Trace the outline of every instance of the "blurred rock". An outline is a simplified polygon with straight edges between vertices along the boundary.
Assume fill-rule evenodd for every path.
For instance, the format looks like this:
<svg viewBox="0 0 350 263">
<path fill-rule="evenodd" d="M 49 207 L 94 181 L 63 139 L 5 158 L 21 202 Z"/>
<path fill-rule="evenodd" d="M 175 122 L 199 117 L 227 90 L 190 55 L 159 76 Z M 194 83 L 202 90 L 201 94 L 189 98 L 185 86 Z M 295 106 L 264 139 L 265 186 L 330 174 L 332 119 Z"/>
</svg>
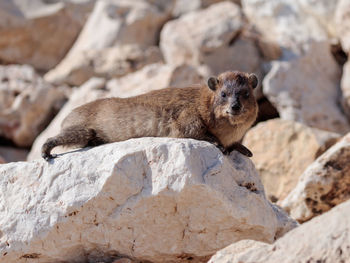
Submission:
<svg viewBox="0 0 350 263">
<path fill-rule="evenodd" d="M 252 161 L 254 162 L 263 182 L 267 196 L 271 197 L 275 200 L 283 200 L 296 185 L 299 178 L 307 167 L 321 154 L 327 149 L 335 143 L 340 136 L 337 134 L 310 128 L 304 125 L 292 121 L 277 119 L 259 123 L 258 125 L 250 129 L 244 137 L 243 144 L 250 149 L 253 153 Z"/>
<path fill-rule="evenodd" d="M 219 249 L 242 239 L 252 239 L 265 242 L 271 242 L 296 226 L 296 222 L 287 216 L 285 212 L 272 204 L 266 199 L 263 186 L 253 164 L 248 158 L 237 152 L 225 157 L 214 145 L 207 142 L 188 139 L 154 138 L 140 138 L 60 155 L 48 163 L 43 160 L 0 165 L 0 184 L 3 190 L 0 194 L 0 227 L 4 241 L 0 246 L 1 262 L 28 262 L 28 258 L 34 258 L 37 263 L 52 262 L 97 262 L 118 254 L 134 258 L 143 262 L 183 262 L 184 259 L 191 258 L 196 262 L 205 260 Z"/>
<path fill-rule="evenodd" d="M 350 53 L 350 2 L 347 0 L 339 0 L 338 3 L 335 16 L 337 35 L 340 40 L 343 49 L 346 53 Z"/>
<path fill-rule="evenodd" d="M 350 60 L 349 60 L 344 64 L 343 69 L 341 81 L 342 101 L 342 105 L 345 113 L 349 121 L 350 119 Z"/>
<path fill-rule="evenodd" d="M 350 132 L 343 139 L 333 146 L 322 155 L 313 163 L 309 166 L 299 179 L 298 183 L 294 190 L 283 200 L 281 204 L 284 209 L 289 212 L 292 217 L 301 222 L 306 221 L 329 210 L 333 207 L 349 199 L 350 195 Z"/>
<path fill-rule="evenodd" d="M 93 6 L 94 0 L 83 0 L 77 1 L 73 0 L 59 1 L 23 0 L 9 0 L 0 2 L 0 61 L 7 63 L 29 64 L 40 70 L 48 70 L 55 66 L 64 56 L 73 44 L 81 29 L 84 24 L 88 14 L 91 10 Z"/>
<path fill-rule="evenodd" d="M 230 258 L 228 254 L 229 250 L 236 252 L 235 247 L 243 247 L 246 240 L 235 243 L 229 247 L 224 249 L 224 252 L 219 251 L 209 262 L 222 263 L 268 263 L 307 262 L 348 262 L 350 255 L 350 240 L 349 236 L 350 222 L 349 216 L 350 210 L 350 201 L 336 207 L 327 213 L 308 222 L 291 231 L 273 244 L 269 245 L 254 241 L 250 241 L 249 246 L 240 253 L 232 253 Z M 224 254 L 226 249 L 226 257 L 219 257 Z"/>
<path fill-rule="evenodd" d="M 28 150 L 5 146 L 0 146 L 0 155 L 2 158 L 4 163 L 15 162 L 21 161 L 25 161 L 27 156 L 29 152 Z"/>
<path fill-rule="evenodd" d="M 259 241 L 251 240 L 241 240 L 241 241 L 234 243 L 227 247 L 223 249 L 218 251 L 208 262 L 209 263 L 230 263 L 236 261 L 238 256 L 246 251 L 250 250 L 251 249 L 258 249 L 259 247 L 263 247 L 267 244 Z"/>
<path fill-rule="evenodd" d="M 0 66 L 0 99 L 2 103 L 0 103 L 0 136 L 1 136 L 13 141 L 17 145 L 23 147 L 31 146 L 36 136 L 41 132 L 54 116 L 63 104 L 66 98 L 65 89 L 60 87 L 56 88 L 47 83 L 38 75 L 37 75 L 32 67 L 25 65 L 13 65 L 11 66 Z"/>
<path fill-rule="evenodd" d="M 207 9 L 193 12 L 180 17 L 181 18 L 166 23 L 161 33 L 160 46 L 166 62 L 170 64 L 177 64 L 187 63 L 198 66 L 205 63 L 212 70 L 212 74 L 216 74 L 228 70 L 256 71 L 259 67 L 259 55 L 255 46 L 251 40 L 238 37 L 244 25 L 243 17 L 239 6 L 230 2 L 223 2 L 211 6 Z"/>
<path fill-rule="evenodd" d="M 338 65 L 330 53 L 328 42 L 313 42 L 306 46 L 303 55 L 292 60 L 273 62 L 272 68 L 263 81 L 264 93 L 269 100 L 277 109 L 282 119 L 294 120 L 315 128 L 343 134 L 350 130 L 349 124 L 342 112 L 339 106 L 338 97 L 340 92 L 338 87 L 341 73 Z"/>
<path fill-rule="evenodd" d="M 194 67 L 186 65 L 172 66 L 174 65 L 162 64 L 159 63 L 146 66 L 141 70 L 133 73 L 121 78 L 110 80 L 107 84 L 107 88 L 111 91 L 111 95 L 115 97 L 129 97 L 139 95 L 147 92 L 153 90 L 161 89 L 169 87 L 183 87 L 194 84 L 199 84 L 203 82 L 202 77 Z"/>
<path fill-rule="evenodd" d="M 213 4 L 215 4 L 226 0 L 190 0 L 192 1 L 184 0 L 176 0 L 176 2 L 172 13 L 174 17 L 178 17 L 187 13 L 199 10 L 207 7 Z M 239 5 L 240 5 L 240 0 L 231 0 L 231 2 L 233 2 Z"/>
<path fill-rule="evenodd" d="M 67 82 L 73 85 L 80 85 L 91 76 L 98 75 L 99 70 L 110 72 L 111 71 L 117 70 L 123 59 L 128 59 L 133 54 L 122 55 L 129 48 L 120 46 L 133 44 L 141 47 L 144 51 L 147 46 L 151 46 L 157 44 L 159 31 L 170 15 L 171 10 L 162 5 L 160 1 L 145 1 L 141 0 L 129 1 L 125 0 L 111 1 L 98 0 L 95 5 L 94 9 L 77 40 L 70 51 L 60 64 L 45 76 L 45 79 L 51 82 L 63 83 L 67 77 Z M 135 56 L 145 62 L 149 60 L 153 61 L 152 54 L 140 54 L 140 51 L 134 51 L 139 53 Z M 169 7 L 174 2 L 169 0 L 164 2 Z M 117 46 L 119 48 L 105 50 L 106 48 Z M 116 69 L 110 66 L 116 61 Z M 123 65 L 124 69 L 133 66 Z M 116 76 L 121 73 L 115 72 Z M 103 60 L 107 60 L 104 64 Z M 134 56 L 131 60 L 135 59 Z"/>
<path fill-rule="evenodd" d="M 145 48 L 135 45 L 123 45 L 113 47 L 105 48 L 101 50 L 90 50 L 74 53 L 69 56 L 58 66 L 45 75 L 45 80 L 51 83 L 58 84 L 66 83 L 73 86 L 79 86 L 92 77 L 101 77 L 109 79 L 115 77 L 120 77 L 140 69 L 145 65 L 162 61 L 162 55 L 158 47 L 154 46 Z"/>
<path fill-rule="evenodd" d="M 338 0 L 331 1 L 327 0 L 316 1 L 314 0 L 300 0 L 296 1 L 292 0 L 242 0 L 243 10 L 249 21 L 256 26 L 263 35 L 268 39 L 288 48 L 299 50 L 299 45 L 314 40 L 318 41 L 328 39 L 335 36 L 335 31 L 334 14 Z"/>
<path fill-rule="evenodd" d="M 81 105 L 100 98 L 109 97 L 127 97 L 139 95 L 152 90 L 175 86 L 180 87 L 201 82 L 201 77 L 194 67 L 185 65 L 179 66 L 175 66 L 159 64 L 151 64 L 138 71 L 127 75 L 118 79 L 114 79 L 107 82 L 103 79 L 99 78 L 93 78 L 77 89 L 76 88 L 68 101 L 46 129 L 36 139 L 28 156 L 28 160 L 33 160 L 41 157 L 41 147 L 48 137 L 52 137 L 58 134 L 60 130 L 60 126 L 64 118 L 75 108 Z M 62 148 L 56 147 L 53 152 L 58 153 L 62 152 Z"/>
</svg>

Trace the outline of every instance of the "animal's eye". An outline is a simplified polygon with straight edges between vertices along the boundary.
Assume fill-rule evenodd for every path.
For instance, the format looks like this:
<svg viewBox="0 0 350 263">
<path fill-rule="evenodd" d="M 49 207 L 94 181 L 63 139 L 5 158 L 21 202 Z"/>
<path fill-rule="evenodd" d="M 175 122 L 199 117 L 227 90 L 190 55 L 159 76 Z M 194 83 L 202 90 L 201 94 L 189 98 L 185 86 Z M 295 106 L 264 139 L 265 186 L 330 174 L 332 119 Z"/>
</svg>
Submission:
<svg viewBox="0 0 350 263">
<path fill-rule="evenodd" d="M 250 94 L 248 91 L 244 93 L 243 94 L 244 99 L 245 98 L 249 98 Z"/>
<path fill-rule="evenodd" d="M 221 92 L 221 96 L 224 97 L 226 97 L 226 93 L 225 92 Z"/>
</svg>

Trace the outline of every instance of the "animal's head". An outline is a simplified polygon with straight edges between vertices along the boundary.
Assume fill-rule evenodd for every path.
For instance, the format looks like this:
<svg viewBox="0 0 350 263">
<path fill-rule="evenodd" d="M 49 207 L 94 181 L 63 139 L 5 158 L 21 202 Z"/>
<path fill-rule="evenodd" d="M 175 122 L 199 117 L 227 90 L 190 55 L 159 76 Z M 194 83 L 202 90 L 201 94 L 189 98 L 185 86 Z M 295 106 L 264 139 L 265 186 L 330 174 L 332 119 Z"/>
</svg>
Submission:
<svg viewBox="0 0 350 263">
<path fill-rule="evenodd" d="M 253 90 L 257 87 L 258 81 L 256 75 L 235 71 L 231 72 L 226 72 L 221 74 L 217 77 L 210 77 L 208 80 L 208 86 L 215 94 L 213 103 L 215 118 L 220 119 L 224 118 L 229 120 L 232 125 L 248 121 L 253 122 L 256 117 L 258 109 L 255 97 L 254 98 Z"/>
</svg>

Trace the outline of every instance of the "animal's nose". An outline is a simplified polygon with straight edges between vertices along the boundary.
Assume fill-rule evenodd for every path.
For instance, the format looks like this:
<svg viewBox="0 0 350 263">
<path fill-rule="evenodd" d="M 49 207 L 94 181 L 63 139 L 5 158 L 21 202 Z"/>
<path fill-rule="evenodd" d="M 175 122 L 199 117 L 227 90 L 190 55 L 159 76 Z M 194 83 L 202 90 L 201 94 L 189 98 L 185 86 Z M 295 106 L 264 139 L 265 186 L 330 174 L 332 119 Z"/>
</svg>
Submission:
<svg viewBox="0 0 350 263">
<path fill-rule="evenodd" d="M 231 105 L 231 107 L 233 111 L 237 111 L 240 110 L 241 106 L 240 103 L 235 103 Z"/>
</svg>

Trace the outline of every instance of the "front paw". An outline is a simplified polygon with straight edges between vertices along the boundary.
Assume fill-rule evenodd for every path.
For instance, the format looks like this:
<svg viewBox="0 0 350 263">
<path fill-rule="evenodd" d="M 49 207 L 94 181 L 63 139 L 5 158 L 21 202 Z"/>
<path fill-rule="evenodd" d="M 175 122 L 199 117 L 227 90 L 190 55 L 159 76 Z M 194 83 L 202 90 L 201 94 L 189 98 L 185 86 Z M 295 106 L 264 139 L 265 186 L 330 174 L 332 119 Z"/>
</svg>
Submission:
<svg viewBox="0 0 350 263">
<path fill-rule="evenodd" d="M 248 157 L 252 157 L 253 155 L 251 151 L 243 145 L 239 143 L 236 143 L 234 144 L 227 149 L 226 150 L 230 153 L 234 150 L 235 150 Z"/>
</svg>

